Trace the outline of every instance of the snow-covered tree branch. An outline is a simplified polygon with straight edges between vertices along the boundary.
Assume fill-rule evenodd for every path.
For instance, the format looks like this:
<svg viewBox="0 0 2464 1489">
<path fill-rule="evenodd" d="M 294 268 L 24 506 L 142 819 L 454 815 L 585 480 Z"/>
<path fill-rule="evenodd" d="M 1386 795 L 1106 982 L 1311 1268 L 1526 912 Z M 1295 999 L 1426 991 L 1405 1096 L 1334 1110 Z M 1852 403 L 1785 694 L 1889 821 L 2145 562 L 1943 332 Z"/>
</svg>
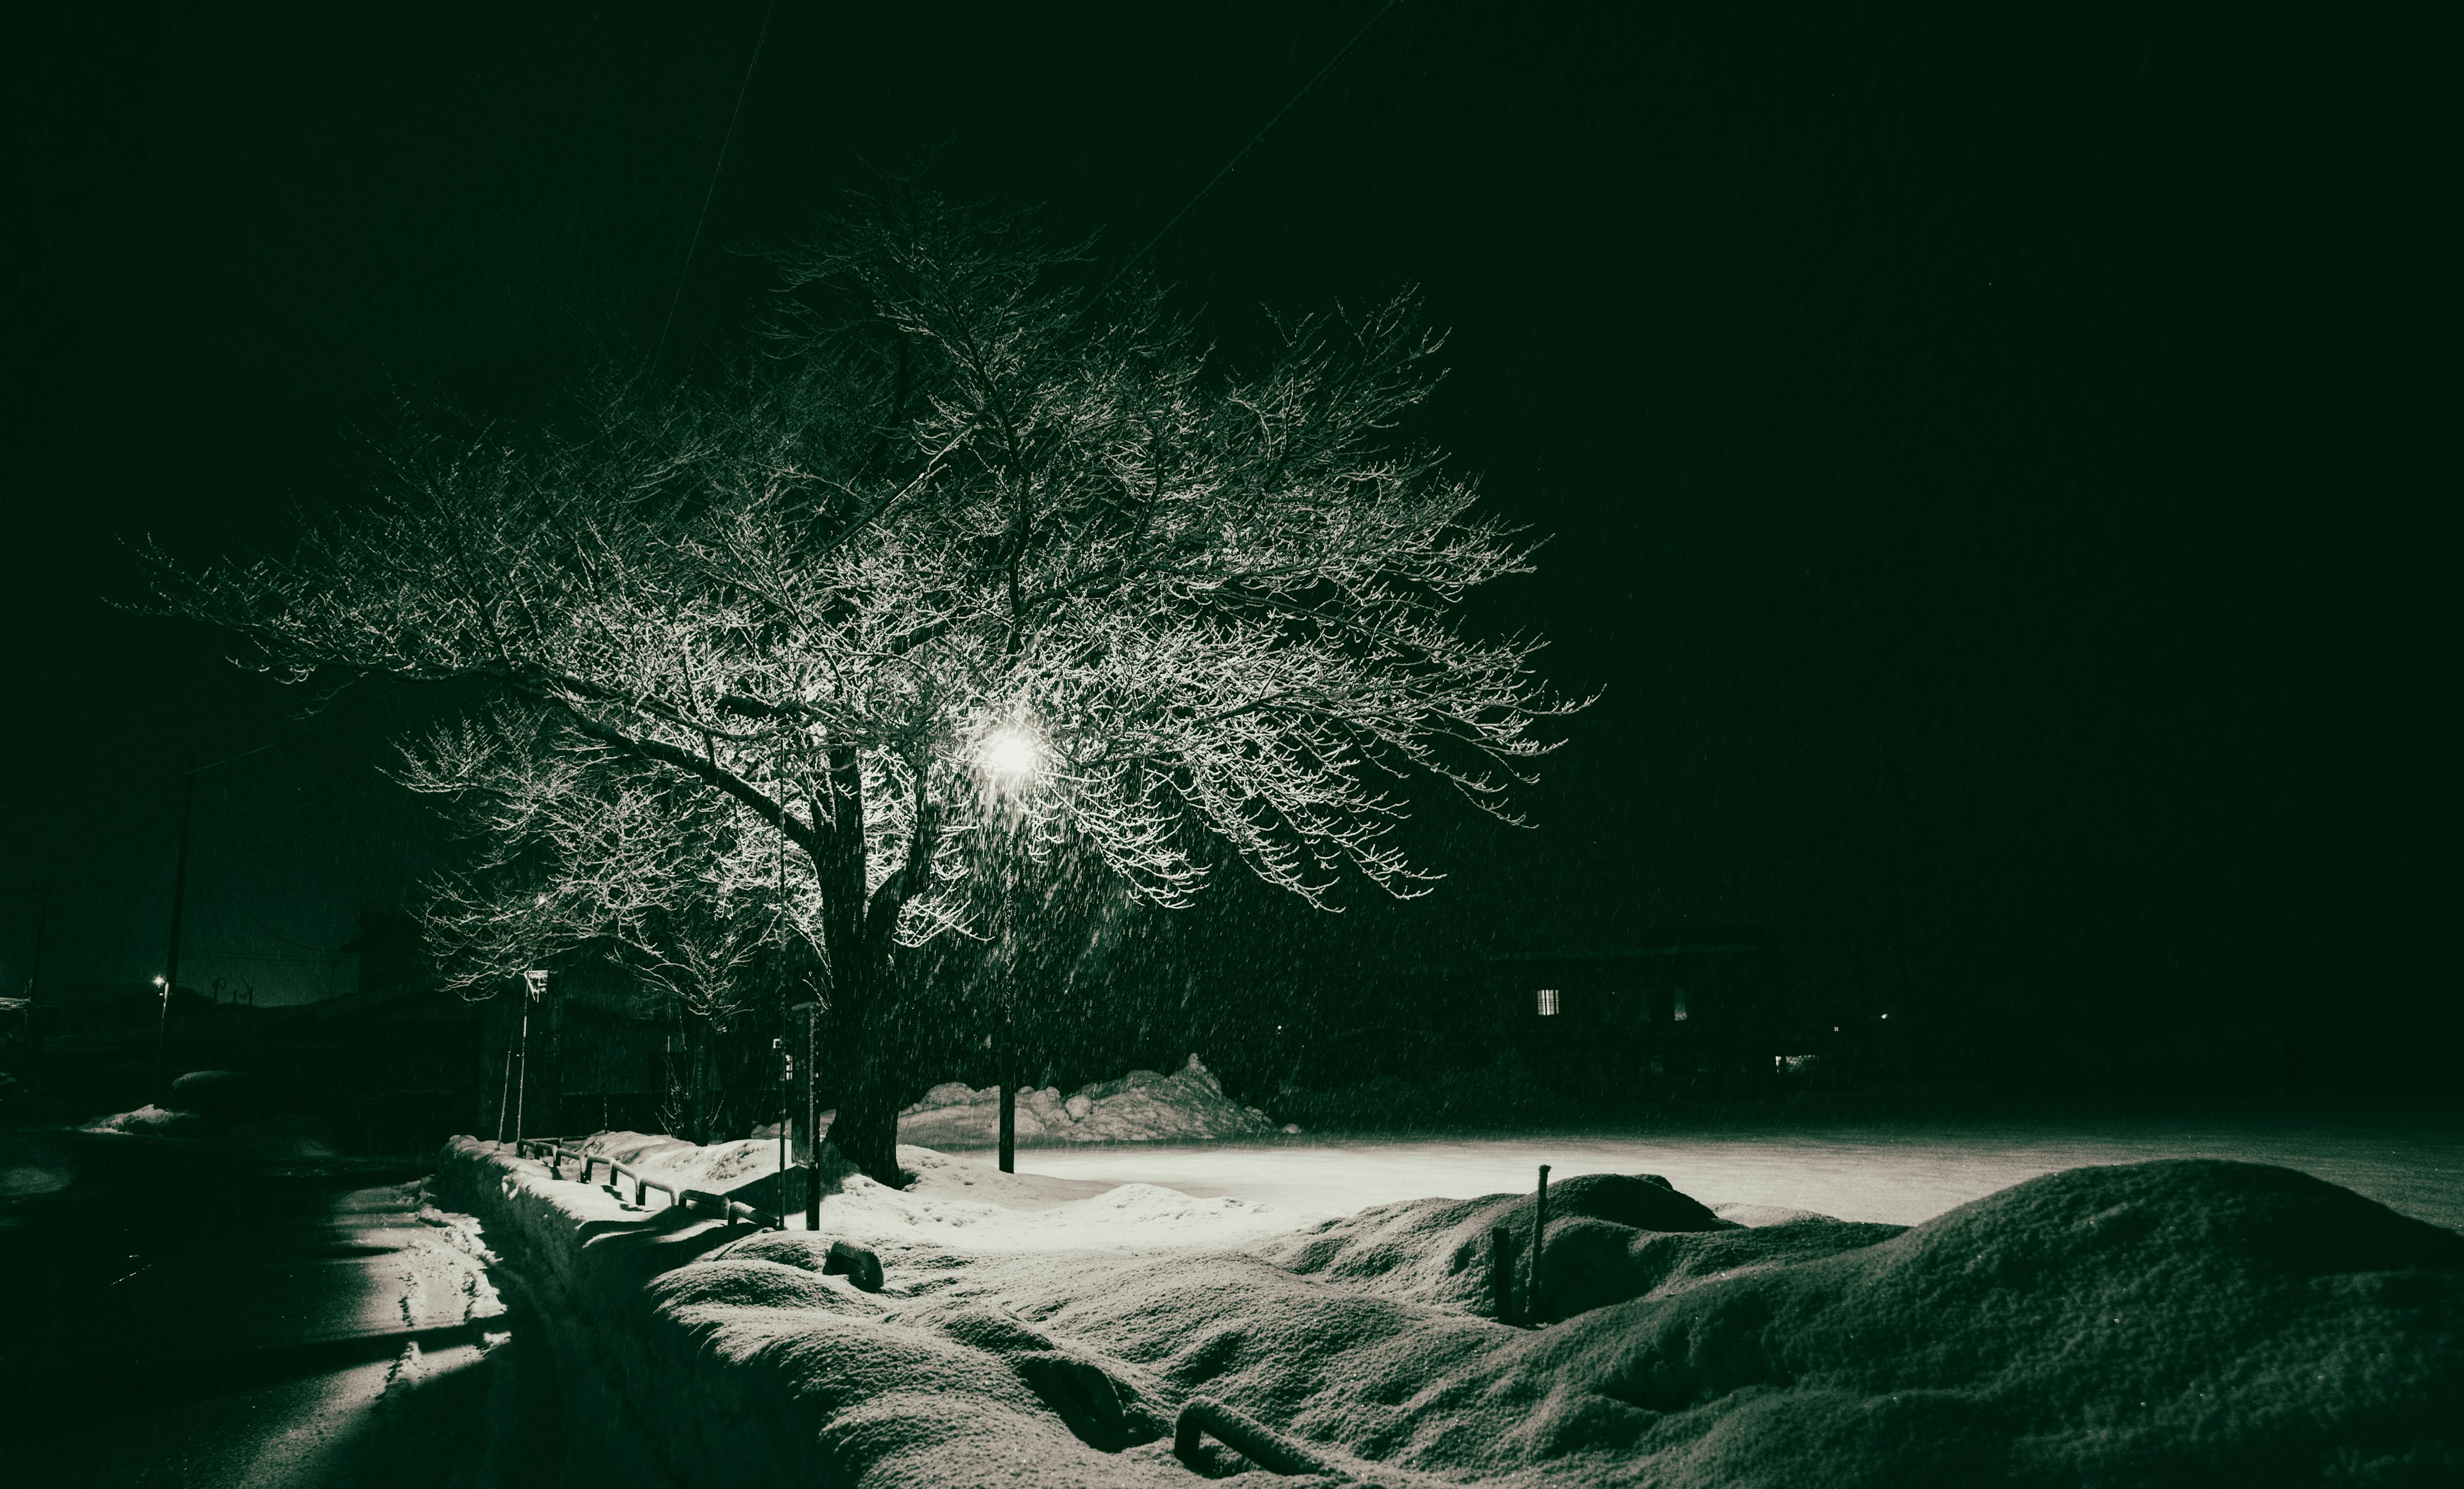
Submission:
<svg viewBox="0 0 2464 1489">
<path fill-rule="evenodd" d="M 1149 901 L 1185 905 L 1216 863 L 1234 861 L 1315 906 L 1331 907 L 1348 871 L 1400 896 L 1428 885 L 1393 838 L 1416 777 L 1509 819 L 1508 792 L 1552 746 L 1537 726 L 1571 710 L 1535 673 L 1538 640 L 1470 635 L 1458 607 L 1479 585 L 1529 569 L 1529 551 L 1405 425 L 1437 383 L 1437 345 L 1411 300 L 1289 323 L 1265 367 L 1229 369 L 1149 290 L 1100 298 L 1072 284 L 1073 252 L 1042 247 L 1021 220 L 914 199 L 862 204 L 820 241 L 780 255 L 798 309 L 722 387 L 677 394 L 610 379 L 578 389 L 568 416 L 535 428 L 427 432 L 396 447 L 373 500 L 282 559 L 158 575 L 168 608 L 226 626 L 288 679 L 382 677 L 481 687 L 495 702 L 407 752 L 403 780 L 446 801 L 485 851 L 439 890 L 435 915 L 473 983 L 555 945 L 611 935 L 698 1013 L 720 1008 L 748 947 L 768 936 L 808 939 L 828 968 L 831 1009 L 856 1050 L 876 1048 L 900 1008 L 899 951 L 974 925 L 997 885 L 969 883 L 988 830 L 1069 836 Z M 893 1172 L 895 1073 L 863 1056 L 848 1073 L 835 1138 L 869 1172 Z"/>
</svg>

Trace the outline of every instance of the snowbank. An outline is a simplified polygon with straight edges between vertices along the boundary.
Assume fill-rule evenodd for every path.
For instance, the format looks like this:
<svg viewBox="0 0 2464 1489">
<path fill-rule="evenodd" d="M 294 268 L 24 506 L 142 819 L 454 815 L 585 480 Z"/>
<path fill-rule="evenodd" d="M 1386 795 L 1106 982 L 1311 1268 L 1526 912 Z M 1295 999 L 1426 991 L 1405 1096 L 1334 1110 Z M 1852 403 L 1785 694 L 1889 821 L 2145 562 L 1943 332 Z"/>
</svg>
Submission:
<svg viewBox="0 0 2464 1489">
<path fill-rule="evenodd" d="M 50 1194 L 69 1187 L 77 1178 L 77 1167 L 68 1154 L 34 1136 L 0 1128 L 0 1203 Z"/>
<path fill-rule="evenodd" d="M 341 1152 L 324 1122 L 311 1115 L 280 1112 L 256 1121 L 230 1122 L 193 1110 L 166 1108 L 150 1104 L 134 1110 L 101 1117 L 84 1125 L 82 1130 L 191 1139 L 231 1153 L 254 1157 L 288 1158 L 320 1158 L 337 1156 Z"/>
<path fill-rule="evenodd" d="M 1540 1308 L 1543 1318 L 1561 1319 L 1744 1267 L 1805 1259 L 1871 1245 L 1901 1234 L 1905 1227 L 1848 1222 L 1797 1212 L 1780 1223 L 1750 1229 L 1675 1191 L 1660 1175 L 1579 1175 L 1552 1185 Z M 1520 1246 L 1528 1244 L 1535 1207 L 1534 1196 L 1499 1194 L 1470 1201 L 1426 1200 L 1379 1206 L 1268 1242 L 1260 1253 L 1302 1275 L 1319 1277 L 1367 1294 L 1440 1303 L 1489 1318 L 1496 1315 L 1488 1272 L 1491 1230 L 1503 1225 Z"/>
<path fill-rule="evenodd" d="M 1016 1139 L 1021 1143 L 1085 1143 L 1261 1138 L 1280 1130 L 1263 1110 L 1234 1103 L 1194 1052 L 1183 1069 L 1171 1075 L 1137 1069 L 1115 1081 L 1090 1084 L 1064 1097 L 1057 1087 L 1020 1090 L 1016 1101 Z M 948 1149 L 993 1147 L 999 1140 L 998 1086 L 973 1088 L 952 1081 L 934 1087 L 900 1114 L 900 1140 L 921 1146 Z"/>
<path fill-rule="evenodd" d="M 1551 1258 L 1599 1303 L 1539 1331 L 1481 1318 L 1463 1242 L 1496 1220 L 1529 1225 L 1522 1195 L 1392 1206 L 1276 1239 L 1267 1215 L 1134 1185 L 1090 1196 L 909 1148 L 900 1160 L 923 1178 L 903 1193 L 857 1180 L 824 1203 L 824 1235 L 735 1230 L 669 1211 L 645 1213 L 467 1139 L 449 1150 L 441 1177 L 451 1199 L 473 1211 L 561 1331 L 573 1380 L 653 1438 L 664 1473 L 680 1482 L 1188 1484 L 1160 1434 L 1183 1404 L 1211 1397 L 1291 1434 L 1325 1461 L 1380 1483 L 2432 1482 L 2453 1481 L 2464 1404 L 2464 1239 L 2291 1171 L 2202 1160 L 2073 1171 L 2031 1181 L 1908 1230 L 1808 1218 L 1743 1228 L 1642 1175 L 1552 1191 Z M 862 1239 L 881 1250 L 887 1285 L 870 1295 L 819 1270 L 831 1238 Z"/>
<path fill-rule="evenodd" d="M 1155 1248 L 1215 1247 L 1244 1243 L 1287 1231 L 1292 1221 L 1270 1208 L 1231 1197 L 1199 1199 L 1160 1187 L 1001 1172 L 997 1168 L 927 1149 L 901 1144 L 898 1161 L 915 1180 L 905 1190 L 892 1190 L 856 1172 L 844 1177 L 841 1191 L 824 1201 L 830 1237 L 880 1249 L 886 1261 L 911 1252 L 931 1253 L 960 1239 L 972 1251 L 1043 1251 L 1057 1247 Z M 622 1131 L 594 1134 L 571 1146 L 623 1161 L 656 1179 L 720 1193 L 778 1170 L 776 1139 L 750 1139 L 701 1147 L 668 1137 Z"/>
</svg>

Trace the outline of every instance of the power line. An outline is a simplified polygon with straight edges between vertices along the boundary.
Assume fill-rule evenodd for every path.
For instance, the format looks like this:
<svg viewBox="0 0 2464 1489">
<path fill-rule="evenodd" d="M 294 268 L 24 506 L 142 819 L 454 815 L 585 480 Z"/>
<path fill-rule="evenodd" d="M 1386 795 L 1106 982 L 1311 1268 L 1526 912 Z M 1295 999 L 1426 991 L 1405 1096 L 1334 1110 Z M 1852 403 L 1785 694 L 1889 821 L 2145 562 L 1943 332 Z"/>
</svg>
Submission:
<svg viewBox="0 0 2464 1489">
<path fill-rule="evenodd" d="M 1333 70 L 1399 0 L 1387 0 L 1300 89 L 1296 92 L 1164 226 L 1107 281 L 1096 298 L 1101 299 L 1134 265 L 1146 256 L 1193 208 L 1260 143 L 1281 120 Z"/>
<path fill-rule="evenodd" d="M 766 38 L 767 30 L 775 13 L 776 0 L 771 1 L 750 57 L 701 208 L 659 340 L 646 376 L 655 373 L 664 352 L 750 84 Z"/>
<path fill-rule="evenodd" d="M 328 709 L 298 728 L 262 743 L 195 766 L 196 773 L 213 770 L 299 740 L 335 720 L 359 712 L 377 702 L 396 696 L 403 689 L 398 688 L 392 691 L 373 693 L 345 708 Z M 191 773 L 186 770 L 160 777 L 147 777 L 52 801 L 49 806 L 55 808 L 120 795 L 185 777 Z M 55 814 L 47 816 L 29 815 L 0 819 L 0 826 L 36 825 L 79 820 L 77 814 Z"/>
</svg>

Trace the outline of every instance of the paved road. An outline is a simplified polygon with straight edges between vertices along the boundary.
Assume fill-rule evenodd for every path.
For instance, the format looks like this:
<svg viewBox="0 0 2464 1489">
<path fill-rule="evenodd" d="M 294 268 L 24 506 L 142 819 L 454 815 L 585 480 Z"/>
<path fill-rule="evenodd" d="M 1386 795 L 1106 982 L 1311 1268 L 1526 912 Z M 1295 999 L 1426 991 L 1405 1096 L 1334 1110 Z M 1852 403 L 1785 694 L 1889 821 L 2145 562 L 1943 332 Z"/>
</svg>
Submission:
<svg viewBox="0 0 2464 1489">
<path fill-rule="evenodd" d="M 364 1165 L 246 1166 L 151 1139 L 38 1137 L 75 1179 L 0 1207 L 0 1273 L 19 1286 L 19 1308 L 0 1341 L 12 1482 L 52 1486 L 206 1486 L 554 1484 L 558 1466 L 553 1371 L 519 1341 L 473 1251 L 476 1238 L 421 1220 L 422 1182 L 405 1168 L 390 1173 Z"/>
</svg>

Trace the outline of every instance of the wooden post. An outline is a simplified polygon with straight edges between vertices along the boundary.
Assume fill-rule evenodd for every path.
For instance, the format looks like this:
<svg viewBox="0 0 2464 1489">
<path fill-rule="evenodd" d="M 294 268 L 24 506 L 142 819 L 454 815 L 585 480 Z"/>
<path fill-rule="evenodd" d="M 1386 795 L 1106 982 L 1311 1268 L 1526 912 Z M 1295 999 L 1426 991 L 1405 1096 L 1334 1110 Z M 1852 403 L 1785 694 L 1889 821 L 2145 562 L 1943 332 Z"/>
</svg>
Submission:
<svg viewBox="0 0 2464 1489">
<path fill-rule="evenodd" d="M 996 1054 L 998 1091 L 998 1169 L 1004 1173 L 1015 1172 L 1016 1115 L 1015 1053 L 1009 1018 L 1005 1008 Z"/>
<path fill-rule="evenodd" d="M 1535 1325 L 1545 1321 L 1543 1295 L 1543 1260 L 1548 1212 L 1548 1181 L 1551 1166 L 1539 1165 L 1531 1244 L 1529 1318 Z"/>
</svg>

